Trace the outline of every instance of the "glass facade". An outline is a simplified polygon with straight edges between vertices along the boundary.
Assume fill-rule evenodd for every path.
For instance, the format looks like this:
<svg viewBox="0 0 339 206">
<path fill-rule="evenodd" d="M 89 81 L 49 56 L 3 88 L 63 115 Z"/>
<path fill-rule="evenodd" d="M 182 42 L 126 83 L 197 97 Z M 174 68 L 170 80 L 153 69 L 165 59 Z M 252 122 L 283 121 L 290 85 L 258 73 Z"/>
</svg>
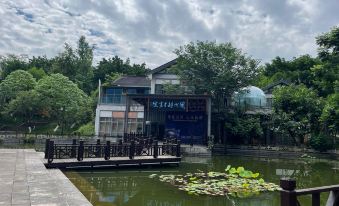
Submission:
<svg viewBox="0 0 339 206">
<path fill-rule="evenodd" d="M 123 91 L 123 89 L 121 88 L 106 88 L 103 90 L 103 94 L 101 98 L 101 103 L 108 104 L 120 104 L 124 103 L 124 99 L 122 95 Z"/>
<path fill-rule="evenodd" d="M 239 106 L 259 107 L 266 107 L 267 105 L 266 96 L 265 94 L 260 88 L 252 86 L 251 86 L 241 89 L 243 90 L 239 93 L 235 94 L 235 104 Z"/>
<path fill-rule="evenodd" d="M 99 134 L 99 136 L 103 136 L 105 135 L 107 136 L 122 137 L 124 133 L 124 118 L 103 117 L 100 117 Z M 127 132 L 130 133 L 142 133 L 143 131 L 143 118 L 128 118 L 128 125 Z"/>
<path fill-rule="evenodd" d="M 129 118 L 128 121 L 128 133 L 142 133 L 143 131 L 143 118 Z"/>
<path fill-rule="evenodd" d="M 125 104 L 125 98 L 123 95 L 123 93 L 132 94 L 149 94 L 150 89 L 148 88 L 122 88 L 118 87 L 120 88 L 103 88 L 101 99 L 101 103 L 104 104 L 113 104 L 120 105 Z"/>
</svg>

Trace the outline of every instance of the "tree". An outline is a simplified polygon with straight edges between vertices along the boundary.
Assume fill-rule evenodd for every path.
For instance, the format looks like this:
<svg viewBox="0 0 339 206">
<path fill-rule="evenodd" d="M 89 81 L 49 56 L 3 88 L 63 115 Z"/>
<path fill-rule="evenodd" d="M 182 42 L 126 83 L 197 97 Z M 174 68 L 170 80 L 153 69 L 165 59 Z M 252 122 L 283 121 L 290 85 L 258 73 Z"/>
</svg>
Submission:
<svg viewBox="0 0 339 206">
<path fill-rule="evenodd" d="M 34 67 L 31 68 L 27 71 L 37 80 L 39 80 L 45 76 L 46 76 L 46 74 L 44 70 L 40 68 Z"/>
<path fill-rule="evenodd" d="M 270 84 L 278 81 L 283 79 L 295 84 L 303 84 L 308 87 L 315 88 L 313 83 L 314 79 L 314 75 L 311 68 L 320 63 L 319 59 L 310 57 L 309 55 L 303 55 L 297 58 L 293 58 L 292 60 L 288 61 L 283 58 L 277 57 L 273 59 L 271 63 L 266 63 L 261 69 L 259 77 L 255 84 L 260 87 L 264 87 Z"/>
<path fill-rule="evenodd" d="M 0 106 L 3 106 L 9 102 L 9 101 L 17 96 L 19 92 L 26 91 L 28 91 L 32 89 L 36 86 L 36 81 L 31 74 L 26 71 L 20 70 L 16 70 L 8 75 L 5 80 L 1 82 L 0 87 Z"/>
<path fill-rule="evenodd" d="M 26 56 L 18 56 L 10 54 L 10 55 L 0 57 L 0 63 L 1 75 L 2 79 L 4 79 L 12 72 L 18 70 L 26 70 L 27 68 Z"/>
<path fill-rule="evenodd" d="M 276 130 L 281 130 L 278 132 L 284 133 L 294 139 L 296 144 L 301 143 L 305 135 L 319 130 L 319 126 L 318 121 L 323 107 L 321 99 L 314 90 L 308 88 L 304 85 L 292 85 L 290 86 L 286 86 L 276 89 L 273 93 L 274 99 L 273 103 L 274 109 L 274 117 L 273 117 L 276 127 L 275 125 Z"/>
<path fill-rule="evenodd" d="M 323 129 L 326 134 L 331 135 L 335 139 L 337 134 L 339 130 L 339 93 L 338 89 L 337 89 L 335 93 L 327 97 L 324 108 L 323 107 L 322 113 L 320 119 L 323 124 Z M 339 82 L 338 80 L 336 84 L 338 88 L 339 87 Z"/>
<path fill-rule="evenodd" d="M 319 57 L 324 60 L 325 58 L 326 60 L 329 56 L 338 55 L 339 55 L 339 27 L 337 26 L 333 28 L 332 28 L 330 32 L 323 33 L 323 34 L 316 37 L 316 42 L 319 46 Z"/>
<path fill-rule="evenodd" d="M 9 102 L 2 113 L 13 119 L 17 122 L 22 122 L 27 123 L 31 122 L 34 118 L 39 118 L 41 110 L 41 107 L 40 100 L 36 91 L 34 90 L 31 90 L 27 91 L 22 91 L 18 93 L 16 97 Z"/>
<path fill-rule="evenodd" d="M 187 81 L 189 86 L 193 86 L 196 93 L 201 94 L 205 93 L 210 94 L 215 105 L 220 106 L 225 98 L 231 96 L 236 91 L 243 87 L 248 86 L 253 79 L 258 75 L 258 61 L 243 54 L 241 50 L 234 47 L 229 43 L 218 44 L 214 42 L 206 42 L 198 41 L 195 43 L 192 42 L 174 51 L 178 56 L 178 73 L 183 80 Z"/>
<path fill-rule="evenodd" d="M 69 44 L 65 43 L 64 51 L 52 60 L 53 61 L 52 68 L 52 73 L 60 73 L 67 77 L 78 85 L 80 89 L 84 91 L 89 95 L 93 87 L 92 81 L 93 77 L 93 69 L 92 65 L 93 57 L 93 51 L 94 47 L 89 45 L 84 36 L 81 36 L 78 41 L 77 48 L 73 49 Z"/>
<path fill-rule="evenodd" d="M 260 116 L 256 115 L 246 115 L 242 113 L 232 113 L 234 114 L 229 114 L 226 122 L 225 125 L 226 132 L 228 132 L 233 137 L 231 141 L 233 143 L 246 143 L 246 144 L 259 142 L 261 137 L 263 136 L 263 129 L 261 125 L 261 123 Z"/>
<path fill-rule="evenodd" d="M 30 60 L 29 58 L 28 68 L 31 68 L 36 67 L 38 69 L 42 69 L 45 73 L 49 73 L 48 74 L 52 72 L 53 59 L 48 59 L 45 55 L 43 56 L 33 56 Z"/>
<path fill-rule="evenodd" d="M 97 67 L 94 71 L 94 75 L 93 82 L 96 86 L 98 84 L 98 80 L 101 79 L 104 83 L 107 75 L 112 76 L 112 74 L 118 73 L 124 75 L 138 76 L 142 76 L 146 75 L 149 70 L 150 69 L 147 69 L 145 64 L 136 64 L 130 65 L 130 62 L 128 58 L 125 62 L 117 56 L 112 57 L 114 58 L 107 58 L 109 59 L 104 58 L 98 63 Z"/>
<path fill-rule="evenodd" d="M 91 105 L 91 100 L 77 85 L 61 74 L 52 74 L 41 79 L 35 89 L 41 102 L 44 111 L 43 116 L 51 120 L 57 120 L 60 124 L 71 123 L 77 123 L 88 122 L 92 114 Z"/>
<path fill-rule="evenodd" d="M 93 62 L 93 51 L 94 47 L 89 45 L 89 44 L 84 36 L 81 36 L 78 42 L 77 53 L 77 73 L 75 77 L 76 82 L 80 88 L 88 94 L 90 93 L 93 87 L 92 83 L 93 75 L 92 60 Z"/>
<path fill-rule="evenodd" d="M 334 86 L 336 81 L 339 81 L 339 27 L 335 27 L 330 31 L 316 37 L 316 41 L 319 46 L 319 50 L 318 55 L 321 60 L 321 64 L 316 66 L 312 68 L 314 79 L 313 83 L 319 92 L 320 95 L 324 97 L 334 93 Z"/>
<path fill-rule="evenodd" d="M 64 50 L 64 51 L 57 56 L 53 58 L 52 63 L 53 61 L 51 72 L 54 73 L 58 73 L 62 74 L 70 79 L 70 80 L 75 81 L 75 77 L 77 73 L 77 67 L 76 62 L 77 64 L 77 59 L 75 53 L 73 49 L 69 44 L 65 43 Z"/>
</svg>

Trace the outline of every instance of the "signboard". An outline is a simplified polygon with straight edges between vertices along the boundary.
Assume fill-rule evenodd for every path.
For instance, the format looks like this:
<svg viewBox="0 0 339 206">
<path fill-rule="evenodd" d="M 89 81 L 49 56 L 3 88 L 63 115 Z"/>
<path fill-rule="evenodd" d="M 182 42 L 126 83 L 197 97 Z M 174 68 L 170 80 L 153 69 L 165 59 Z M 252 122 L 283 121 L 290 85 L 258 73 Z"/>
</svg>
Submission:
<svg viewBox="0 0 339 206">
<path fill-rule="evenodd" d="M 174 136 L 180 139 L 182 143 L 187 144 L 202 144 L 206 141 L 207 127 L 207 115 L 203 112 L 166 112 L 165 136 Z"/>
<path fill-rule="evenodd" d="M 150 108 L 155 110 L 172 111 L 185 111 L 186 109 L 186 101 L 181 99 L 151 99 L 150 104 Z"/>
</svg>

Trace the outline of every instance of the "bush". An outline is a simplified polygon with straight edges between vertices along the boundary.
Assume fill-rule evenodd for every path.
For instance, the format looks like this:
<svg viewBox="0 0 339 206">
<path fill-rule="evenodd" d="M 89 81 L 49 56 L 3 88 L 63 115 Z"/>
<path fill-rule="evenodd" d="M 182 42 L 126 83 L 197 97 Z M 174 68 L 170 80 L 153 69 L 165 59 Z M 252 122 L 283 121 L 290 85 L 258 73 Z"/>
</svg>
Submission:
<svg viewBox="0 0 339 206">
<path fill-rule="evenodd" d="M 324 135 L 320 134 L 321 135 L 312 135 L 312 137 L 310 139 L 310 146 L 314 149 L 321 152 L 324 152 L 328 150 L 333 149 L 333 145 L 330 139 Z"/>
<path fill-rule="evenodd" d="M 94 125 L 94 123 L 92 122 L 90 122 L 86 124 L 81 126 L 76 132 L 77 132 L 81 135 L 94 135 L 95 130 Z"/>
<path fill-rule="evenodd" d="M 35 142 L 35 136 L 29 135 L 28 134 L 24 140 L 23 140 L 25 144 L 34 144 Z"/>
</svg>

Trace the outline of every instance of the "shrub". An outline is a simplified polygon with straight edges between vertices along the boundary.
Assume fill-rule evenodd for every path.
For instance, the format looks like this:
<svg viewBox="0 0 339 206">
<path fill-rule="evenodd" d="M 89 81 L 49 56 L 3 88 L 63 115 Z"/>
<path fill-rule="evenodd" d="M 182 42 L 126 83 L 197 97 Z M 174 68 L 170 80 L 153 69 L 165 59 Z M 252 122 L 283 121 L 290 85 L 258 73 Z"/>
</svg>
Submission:
<svg viewBox="0 0 339 206">
<path fill-rule="evenodd" d="M 94 127 L 94 126 L 93 122 L 90 122 L 86 124 L 81 126 L 77 131 L 80 135 L 93 135 L 95 130 Z"/>
<path fill-rule="evenodd" d="M 318 134 L 320 135 L 312 135 L 312 137 L 310 139 L 310 146 L 314 149 L 321 152 L 324 152 L 328 150 L 333 149 L 333 145 L 330 139 L 324 135 L 322 134 Z"/>
</svg>

